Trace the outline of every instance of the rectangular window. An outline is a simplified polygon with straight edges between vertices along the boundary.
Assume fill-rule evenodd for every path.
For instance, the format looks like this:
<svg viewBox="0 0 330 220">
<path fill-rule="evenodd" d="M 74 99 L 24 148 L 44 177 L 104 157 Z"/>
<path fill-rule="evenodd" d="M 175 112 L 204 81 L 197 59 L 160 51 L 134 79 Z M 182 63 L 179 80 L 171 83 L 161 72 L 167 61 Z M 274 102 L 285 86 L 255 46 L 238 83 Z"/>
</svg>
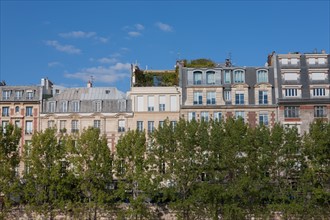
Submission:
<svg viewBox="0 0 330 220">
<path fill-rule="evenodd" d="M 284 58 L 281 59 L 281 64 L 286 65 L 288 64 L 288 59 Z"/>
<path fill-rule="evenodd" d="M 234 73 L 234 83 L 243 83 L 245 82 L 244 75 L 244 71 L 240 70 L 235 70 Z"/>
<path fill-rule="evenodd" d="M 7 100 L 10 99 L 11 93 L 11 91 L 9 90 L 4 90 L 2 93 L 2 98 L 3 100 Z"/>
<path fill-rule="evenodd" d="M 148 96 L 148 111 L 154 111 L 154 96 Z"/>
<path fill-rule="evenodd" d="M 159 111 L 165 111 L 165 96 L 159 96 Z"/>
<path fill-rule="evenodd" d="M 196 105 L 202 105 L 203 104 L 202 97 L 202 92 L 194 92 L 194 100 L 193 104 Z"/>
<path fill-rule="evenodd" d="M 259 91 L 259 104 L 268 104 L 268 92 L 266 91 Z"/>
<path fill-rule="evenodd" d="M 173 96 L 175 95 L 171 96 L 170 97 L 170 108 L 171 112 L 179 111 L 178 110 L 177 96 Z"/>
<path fill-rule="evenodd" d="M 207 85 L 208 84 L 215 84 L 215 72 L 213 71 L 208 71 L 206 74 Z"/>
<path fill-rule="evenodd" d="M 196 71 L 198 72 L 194 72 L 193 75 L 194 85 L 201 85 L 202 83 L 202 72 Z"/>
<path fill-rule="evenodd" d="M 196 120 L 196 112 L 188 112 L 188 121 L 195 120 Z"/>
<path fill-rule="evenodd" d="M 61 132 L 65 133 L 66 131 L 66 120 L 60 120 L 60 132 Z"/>
<path fill-rule="evenodd" d="M 209 120 L 209 112 L 207 112 L 203 111 L 202 113 L 201 111 L 201 120 L 204 121 L 208 122 Z"/>
<path fill-rule="evenodd" d="M 27 91 L 26 95 L 27 93 L 27 97 L 25 97 L 29 100 L 32 100 L 34 97 L 34 92 L 32 91 Z"/>
<path fill-rule="evenodd" d="M 33 107 L 26 107 L 26 116 L 33 116 Z"/>
<path fill-rule="evenodd" d="M 62 101 L 60 107 L 60 111 L 63 112 L 67 112 L 67 101 Z"/>
<path fill-rule="evenodd" d="M 259 124 L 262 125 L 268 126 L 268 113 L 260 113 L 259 116 Z"/>
<path fill-rule="evenodd" d="M 325 88 L 314 88 L 313 91 L 313 96 L 317 97 L 321 96 L 325 96 Z"/>
<path fill-rule="evenodd" d="M 5 116 L 9 116 L 9 107 L 2 107 L 2 116 L 7 117 Z"/>
<path fill-rule="evenodd" d="M 315 106 L 314 109 L 314 117 L 327 117 L 326 106 Z"/>
<path fill-rule="evenodd" d="M 101 121 L 99 120 L 94 120 L 93 123 L 93 127 L 96 128 L 100 129 L 101 125 Z"/>
<path fill-rule="evenodd" d="M 170 122 L 172 129 L 176 129 L 175 128 L 177 124 L 177 121 L 172 121 Z"/>
<path fill-rule="evenodd" d="M 101 112 L 101 101 L 95 101 L 93 104 L 93 108 L 94 112 Z"/>
<path fill-rule="evenodd" d="M 258 70 L 257 73 L 257 83 L 269 82 L 268 81 L 268 71 L 264 70 Z"/>
<path fill-rule="evenodd" d="M 222 119 L 222 112 L 214 112 L 214 120 L 217 121 L 221 121 Z"/>
<path fill-rule="evenodd" d="M 297 106 L 286 106 L 284 109 L 284 114 L 285 118 L 299 118 L 299 107 Z"/>
<path fill-rule="evenodd" d="M 225 90 L 224 93 L 224 98 L 226 102 L 232 101 L 231 100 L 231 91 Z"/>
<path fill-rule="evenodd" d="M 54 128 L 55 126 L 54 120 L 48 120 L 48 128 Z"/>
<path fill-rule="evenodd" d="M 143 108 L 144 104 L 144 100 L 143 96 L 138 96 L 137 99 L 137 111 L 139 111 L 140 112 L 144 110 L 144 106 Z"/>
<path fill-rule="evenodd" d="M 285 89 L 285 96 L 288 97 L 297 97 L 298 96 L 298 92 L 297 94 L 298 89 L 294 89 L 290 88 L 291 89 Z"/>
<path fill-rule="evenodd" d="M 208 105 L 212 105 L 216 104 L 216 93 L 214 92 L 207 92 L 207 103 Z"/>
<path fill-rule="evenodd" d="M 118 120 L 118 132 L 125 132 L 125 120 Z"/>
<path fill-rule="evenodd" d="M 3 133 L 6 133 L 6 127 L 8 126 L 9 122 L 10 121 L 2 121 L 2 127 Z"/>
<path fill-rule="evenodd" d="M 75 112 L 79 112 L 79 106 L 80 108 L 79 103 L 79 101 L 73 101 L 72 104 L 72 111 Z"/>
<path fill-rule="evenodd" d="M 163 128 L 164 124 L 164 121 L 159 121 L 159 127 L 162 128 Z"/>
<path fill-rule="evenodd" d="M 148 121 L 148 133 L 150 133 L 154 131 L 154 121 Z"/>
<path fill-rule="evenodd" d="M 74 133 L 79 132 L 78 124 L 78 120 L 72 120 L 71 123 L 71 132 Z"/>
<path fill-rule="evenodd" d="M 141 132 L 143 131 L 143 121 L 137 121 L 137 130 Z"/>
<path fill-rule="evenodd" d="M 236 119 L 241 118 L 244 120 L 245 120 L 245 118 L 244 111 L 235 111 L 235 115 Z"/>
<path fill-rule="evenodd" d="M 224 83 L 226 84 L 230 84 L 231 82 L 231 74 L 230 70 L 225 70 L 224 77 L 225 78 Z"/>
<path fill-rule="evenodd" d="M 20 128 L 21 126 L 20 120 L 15 120 L 15 127 L 16 127 Z"/>
<path fill-rule="evenodd" d="M 292 65 L 296 65 L 298 63 L 298 59 L 296 58 L 291 58 L 291 63 Z"/>
<path fill-rule="evenodd" d="M 15 99 L 17 100 L 22 99 L 23 93 L 23 91 L 22 90 L 19 90 L 15 91 Z"/>
<path fill-rule="evenodd" d="M 325 58 L 318 58 L 318 64 L 325 64 Z"/>
<path fill-rule="evenodd" d="M 240 92 L 236 92 L 235 97 L 235 104 L 238 105 L 244 105 L 244 93 Z"/>
<path fill-rule="evenodd" d="M 49 112 L 55 112 L 55 102 L 50 102 L 48 103 L 49 105 Z"/>
<path fill-rule="evenodd" d="M 31 135 L 33 132 L 33 125 L 32 127 L 33 123 L 32 121 L 26 121 L 25 126 L 25 134 Z"/>
<path fill-rule="evenodd" d="M 315 60 L 316 62 L 315 58 L 308 58 L 308 63 L 311 64 L 315 64 Z"/>
</svg>

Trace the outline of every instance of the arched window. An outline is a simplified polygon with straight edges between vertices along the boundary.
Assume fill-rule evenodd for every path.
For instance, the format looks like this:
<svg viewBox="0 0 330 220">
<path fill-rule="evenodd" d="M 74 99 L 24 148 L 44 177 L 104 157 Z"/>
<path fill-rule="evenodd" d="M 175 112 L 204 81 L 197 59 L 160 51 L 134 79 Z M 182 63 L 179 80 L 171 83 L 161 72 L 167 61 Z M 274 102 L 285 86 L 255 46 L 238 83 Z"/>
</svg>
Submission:
<svg viewBox="0 0 330 220">
<path fill-rule="evenodd" d="M 215 84 L 215 72 L 213 71 L 207 71 L 206 74 L 206 78 L 207 84 Z"/>
<path fill-rule="evenodd" d="M 268 81 L 268 71 L 266 70 L 258 70 L 257 73 L 257 83 L 269 82 Z"/>
<path fill-rule="evenodd" d="M 201 85 L 202 83 L 202 72 L 200 71 L 195 71 L 193 74 L 194 85 Z"/>
<path fill-rule="evenodd" d="M 245 75 L 243 70 L 235 70 L 234 73 L 234 83 L 244 83 L 245 81 Z"/>
</svg>

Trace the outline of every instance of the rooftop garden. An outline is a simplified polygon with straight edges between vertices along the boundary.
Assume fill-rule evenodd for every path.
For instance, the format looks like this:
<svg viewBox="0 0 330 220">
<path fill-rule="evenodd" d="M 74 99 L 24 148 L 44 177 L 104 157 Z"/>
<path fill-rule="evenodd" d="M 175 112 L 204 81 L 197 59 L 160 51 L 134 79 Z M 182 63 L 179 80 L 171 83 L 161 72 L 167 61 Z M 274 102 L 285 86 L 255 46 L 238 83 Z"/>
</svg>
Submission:
<svg viewBox="0 0 330 220">
<path fill-rule="evenodd" d="M 171 70 L 167 71 L 155 71 L 149 70 L 151 71 L 142 70 L 136 67 L 135 72 L 135 85 L 133 85 L 137 87 L 154 86 L 178 86 L 179 82 L 178 72 L 178 68 L 172 71 Z"/>
<path fill-rule="evenodd" d="M 216 67 L 216 63 L 209 59 L 201 58 L 202 59 L 198 59 L 187 61 L 188 60 L 183 60 L 184 64 L 185 67 L 192 68 L 211 68 Z"/>
</svg>

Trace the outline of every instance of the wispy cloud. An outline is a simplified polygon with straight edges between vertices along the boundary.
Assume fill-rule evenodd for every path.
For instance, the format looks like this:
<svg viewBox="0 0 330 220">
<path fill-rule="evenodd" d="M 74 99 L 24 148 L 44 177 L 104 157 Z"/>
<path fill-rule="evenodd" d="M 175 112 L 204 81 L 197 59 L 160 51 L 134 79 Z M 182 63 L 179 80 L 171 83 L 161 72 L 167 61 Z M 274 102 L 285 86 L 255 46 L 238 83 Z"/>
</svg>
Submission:
<svg viewBox="0 0 330 220">
<path fill-rule="evenodd" d="M 135 24 L 135 28 L 140 31 L 145 29 L 145 27 L 141 24 Z"/>
<path fill-rule="evenodd" d="M 54 61 L 53 62 L 49 62 L 48 65 L 48 67 L 54 67 L 59 66 L 63 66 L 60 62 Z"/>
<path fill-rule="evenodd" d="M 53 40 L 49 40 L 45 42 L 46 45 L 54 47 L 56 50 L 70 54 L 80 54 L 81 52 L 81 50 L 77 48 L 72 45 L 63 45 L 58 42 L 58 41 Z"/>
<path fill-rule="evenodd" d="M 105 64 L 109 64 L 118 62 L 119 61 L 115 58 L 112 58 L 104 57 L 97 60 L 99 63 Z"/>
<path fill-rule="evenodd" d="M 94 77 L 96 82 L 98 81 L 100 82 L 113 83 L 123 79 L 126 78 L 130 77 L 130 72 L 131 64 L 129 63 L 123 63 L 117 62 L 119 63 L 105 67 L 106 66 L 101 66 L 86 68 L 82 69 L 82 70 L 75 73 L 66 73 L 64 77 L 78 79 L 85 81 L 89 80 L 91 75 Z"/>
<path fill-rule="evenodd" d="M 165 32 L 171 32 L 173 31 L 173 27 L 167 24 L 161 22 L 157 22 L 155 25 L 161 30 Z"/>
<path fill-rule="evenodd" d="M 61 33 L 59 35 L 60 37 L 67 38 L 90 38 L 96 36 L 96 33 L 95 32 L 91 32 L 75 31 L 71 31 L 73 32 Z"/>
<path fill-rule="evenodd" d="M 131 37 L 136 37 L 141 36 L 141 33 L 136 31 L 131 31 L 127 33 L 129 34 L 128 35 Z"/>
</svg>

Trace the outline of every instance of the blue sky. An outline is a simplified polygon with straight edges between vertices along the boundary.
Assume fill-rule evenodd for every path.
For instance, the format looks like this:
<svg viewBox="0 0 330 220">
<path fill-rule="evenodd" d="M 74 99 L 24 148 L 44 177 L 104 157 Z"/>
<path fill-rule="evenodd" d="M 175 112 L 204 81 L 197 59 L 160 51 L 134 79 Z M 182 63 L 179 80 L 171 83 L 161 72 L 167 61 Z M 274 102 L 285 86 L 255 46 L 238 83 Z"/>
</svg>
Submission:
<svg viewBox="0 0 330 220">
<path fill-rule="evenodd" d="M 329 53 L 330 26 L 329 21 L 330 7 L 329 0 L 319 1 L 184 1 L 7 1 L 1 0 L 1 80 L 5 80 L 8 85 L 30 85 L 39 84 L 42 77 L 47 77 L 56 84 L 68 87 L 83 87 L 92 75 L 94 79 L 94 86 L 113 86 L 125 92 L 129 90 L 130 83 L 130 64 L 137 62 L 142 69 L 173 69 L 177 59 L 208 58 L 221 63 L 231 54 L 232 62 L 239 66 L 263 66 L 269 53 L 305 52 L 324 49 Z"/>
</svg>

